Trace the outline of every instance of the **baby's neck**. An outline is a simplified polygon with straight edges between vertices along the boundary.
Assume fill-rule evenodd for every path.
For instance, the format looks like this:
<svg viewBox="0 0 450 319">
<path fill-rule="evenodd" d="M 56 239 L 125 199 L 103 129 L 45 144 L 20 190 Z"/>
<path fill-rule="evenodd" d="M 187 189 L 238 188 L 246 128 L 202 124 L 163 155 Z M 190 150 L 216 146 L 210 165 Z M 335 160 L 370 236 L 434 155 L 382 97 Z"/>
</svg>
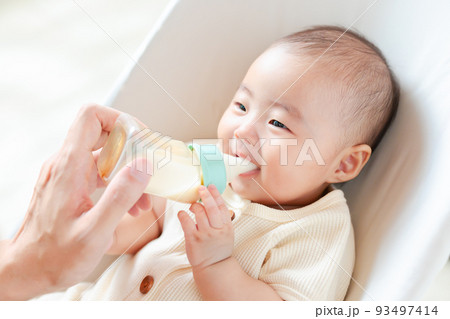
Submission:
<svg viewBox="0 0 450 319">
<path fill-rule="evenodd" d="M 267 207 L 275 209 L 284 210 L 289 210 L 296 209 L 304 206 L 294 205 L 267 205 Z"/>
</svg>

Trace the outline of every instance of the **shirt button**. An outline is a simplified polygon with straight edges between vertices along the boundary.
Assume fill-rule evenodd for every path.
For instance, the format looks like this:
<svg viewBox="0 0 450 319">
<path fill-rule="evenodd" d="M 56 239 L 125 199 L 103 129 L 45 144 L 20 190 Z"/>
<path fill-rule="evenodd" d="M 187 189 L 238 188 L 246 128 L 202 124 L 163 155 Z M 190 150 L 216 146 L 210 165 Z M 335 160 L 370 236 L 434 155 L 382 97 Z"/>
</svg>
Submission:
<svg viewBox="0 0 450 319">
<path fill-rule="evenodd" d="M 152 287 L 154 282 L 154 278 L 151 276 L 147 275 L 142 281 L 140 287 L 140 292 L 143 294 L 147 294 Z"/>
<path fill-rule="evenodd" d="M 229 210 L 230 215 L 231 219 L 231 221 L 233 221 L 235 217 L 235 214 L 233 210 Z"/>
</svg>

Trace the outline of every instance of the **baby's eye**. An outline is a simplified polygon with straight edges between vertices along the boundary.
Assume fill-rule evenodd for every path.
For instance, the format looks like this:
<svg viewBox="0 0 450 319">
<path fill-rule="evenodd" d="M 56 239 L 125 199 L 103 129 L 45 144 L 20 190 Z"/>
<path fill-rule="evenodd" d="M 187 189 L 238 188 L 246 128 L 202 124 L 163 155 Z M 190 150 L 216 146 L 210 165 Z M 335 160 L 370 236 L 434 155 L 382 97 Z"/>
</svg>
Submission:
<svg viewBox="0 0 450 319">
<path fill-rule="evenodd" d="M 269 121 L 269 123 L 277 127 L 284 128 L 288 129 L 284 124 L 276 120 L 273 120 L 273 119 Z"/>
<path fill-rule="evenodd" d="M 246 107 L 241 103 L 236 103 L 236 105 L 240 110 L 245 112 L 246 111 Z"/>
</svg>

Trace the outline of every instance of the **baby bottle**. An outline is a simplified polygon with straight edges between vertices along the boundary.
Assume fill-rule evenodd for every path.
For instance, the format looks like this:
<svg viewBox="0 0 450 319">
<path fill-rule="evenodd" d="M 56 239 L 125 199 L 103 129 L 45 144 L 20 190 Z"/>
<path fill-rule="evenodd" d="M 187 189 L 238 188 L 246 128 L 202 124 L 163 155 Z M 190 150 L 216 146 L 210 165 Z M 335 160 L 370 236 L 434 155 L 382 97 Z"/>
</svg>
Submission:
<svg viewBox="0 0 450 319">
<path fill-rule="evenodd" d="M 221 194 L 232 180 L 240 174 L 255 169 L 256 165 L 243 158 L 223 154 L 215 144 L 187 144 L 150 130 L 130 115 L 122 113 L 118 118 L 99 156 L 97 164 L 100 176 L 107 184 L 121 168 L 139 157 L 147 159 L 152 165 L 152 177 L 144 192 L 181 202 L 192 203 L 199 199 L 198 186 L 214 184 Z M 149 169 L 145 167 L 136 167 L 143 170 Z"/>
</svg>

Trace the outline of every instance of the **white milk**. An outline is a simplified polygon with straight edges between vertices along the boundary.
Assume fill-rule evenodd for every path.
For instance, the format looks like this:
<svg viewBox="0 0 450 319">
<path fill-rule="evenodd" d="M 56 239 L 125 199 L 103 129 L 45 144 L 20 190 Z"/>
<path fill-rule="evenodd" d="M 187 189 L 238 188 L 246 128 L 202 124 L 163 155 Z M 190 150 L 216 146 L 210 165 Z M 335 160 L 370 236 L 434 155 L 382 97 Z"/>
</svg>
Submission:
<svg viewBox="0 0 450 319">
<path fill-rule="evenodd" d="M 257 168 L 255 165 L 241 158 L 231 158 L 226 154 L 222 154 L 215 145 L 196 145 L 190 148 L 185 143 L 160 134 L 156 132 L 151 131 L 128 114 L 121 114 L 117 120 L 113 129 L 109 136 L 107 141 L 100 154 L 97 164 L 100 176 L 108 183 L 123 166 L 128 165 L 137 158 L 146 158 L 148 162 L 152 163 L 152 177 L 144 192 L 181 202 L 192 203 L 199 199 L 198 187 L 205 182 L 214 183 L 218 188 L 224 190 L 225 186 L 240 174 Z M 148 168 L 138 168 L 143 170 Z"/>
<path fill-rule="evenodd" d="M 176 140 L 172 140 L 166 145 L 171 147 L 170 152 L 164 152 L 160 149 L 148 152 L 152 154 L 153 158 L 149 157 L 153 164 L 153 174 L 149 184 L 144 192 L 178 201 L 183 202 L 195 202 L 199 199 L 198 194 L 198 188 L 202 183 L 202 173 L 200 165 L 193 165 L 193 156 L 197 155 L 189 149 L 185 143 Z M 167 162 L 167 153 L 171 157 Z M 158 167 L 158 163 L 162 163 L 161 167 Z"/>
</svg>

